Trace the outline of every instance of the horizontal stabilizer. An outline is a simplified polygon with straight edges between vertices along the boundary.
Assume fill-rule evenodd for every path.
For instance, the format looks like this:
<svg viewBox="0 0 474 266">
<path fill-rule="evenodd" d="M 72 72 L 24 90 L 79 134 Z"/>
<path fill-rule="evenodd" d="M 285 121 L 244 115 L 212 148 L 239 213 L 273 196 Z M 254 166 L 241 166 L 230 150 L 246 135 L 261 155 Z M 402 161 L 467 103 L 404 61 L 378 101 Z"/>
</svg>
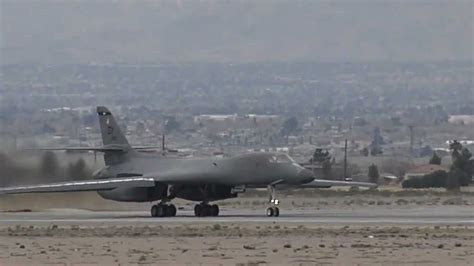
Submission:
<svg viewBox="0 0 474 266">
<path fill-rule="evenodd" d="M 311 182 L 301 185 L 298 187 L 307 188 L 326 188 L 334 186 L 351 186 L 362 187 L 375 188 L 379 186 L 375 183 L 361 182 L 347 181 L 329 180 L 320 179 L 316 179 Z"/>
<path fill-rule="evenodd" d="M 26 149 L 24 150 L 35 151 L 83 151 L 104 152 L 121 152 L 125 151 L 130 150 L 130 147 L 123 145 L 105 145 L 107 146 L 95 147 L 65 147 L 43 148 L 38 148 Z M 146 150 L 155 150 L 159 148 L 158 146 L 135 146 L 131 147 L 131 149 L 139 151 Z"/>
<path fill-rule="evenodd" d="M 27 149 L 25 150 L 42 151 L 85 151 L 104 152 L 122 151 L 126 151 L 125 150 L 124 148 L 116 147 L 70 147 L 62 148 L 58 147 L 60 148 L 43 148 L 31 149 Z"/>
<path fill-rule="evenodd" d="M 153 178 L 139 177 L 132 177 L 130 178 L 122 178 L 100 179 L 81 181 L 61 182 L 55 183 L 8 187 L 0 188 L 0 194 L 10 194 L 33 193 L 62 192 L 96 191 L 127 187 L 155 187 L 155 182 Z"/>
<path fill-rule="evenodd" d="M 160 149 L 163 147 L 159 146 L 132 146 L 132 149 L 135 150 L 140 151 L 144 150 L 149 151 L 147 150 L 153 151 L 157 151 L 155 150 Z"/>
</svg>

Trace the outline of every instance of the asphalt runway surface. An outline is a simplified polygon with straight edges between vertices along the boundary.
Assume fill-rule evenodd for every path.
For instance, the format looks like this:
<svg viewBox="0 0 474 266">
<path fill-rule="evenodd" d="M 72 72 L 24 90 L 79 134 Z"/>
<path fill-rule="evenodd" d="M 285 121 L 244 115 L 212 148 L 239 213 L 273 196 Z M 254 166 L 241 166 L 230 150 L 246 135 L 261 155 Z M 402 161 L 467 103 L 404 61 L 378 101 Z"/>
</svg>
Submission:
<svg viewBox="0 0 474 266">
<path fill-rule="evenodd" d="M 230 208 L 221 210 L 220 217 L 195 217 L 192 210 L 178 210 L 177 217 L 155 218 L 151 217 L 148 211 L 94 211 L 70 209 L 54 209 L 37 212 L 6 212 L 0 213 L 0 226 L 23 225 L 47 225 L 51 224 L 64 225 L 89 225 L 93 226 L 102 225 L 126 226 L 135 225 L 175 224 L 218 223 L 252 223 L 267 222 L 290 223 L 321 225 L 439 225 L 459 225 L 474 226 L 474 206 L 429 206 L 431 207 L 408 208 L 391 208 L 331 209 L 320 210 L 312 209 L 293 210 L 289 209 L 280 209 L 280 217 L 266 217 L 264 209 L 258 210 L 234 209 Z"/>
</svg>

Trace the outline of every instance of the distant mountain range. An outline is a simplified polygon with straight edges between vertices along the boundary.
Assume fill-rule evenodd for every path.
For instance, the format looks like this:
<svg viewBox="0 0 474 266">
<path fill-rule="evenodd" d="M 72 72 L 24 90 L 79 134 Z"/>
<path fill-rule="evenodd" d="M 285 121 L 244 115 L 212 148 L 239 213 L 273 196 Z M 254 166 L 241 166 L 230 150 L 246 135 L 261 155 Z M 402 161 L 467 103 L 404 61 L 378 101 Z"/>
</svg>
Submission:
<svg viewBox="0 0 474 266">
<path fill-rule="evenodd" d="M 298 61 L 401 61 L 472 60 L 474 39 L 473 1 L 358 1 L 286 1 L 196 1 L 73 1 L 21 1 L 5 0 L 0 2 L 1 18 L 1 64 L 22 63 L 62 64 L 67 63 L 144 63 L 197 61 L 214 62 Z"/>
</svg>

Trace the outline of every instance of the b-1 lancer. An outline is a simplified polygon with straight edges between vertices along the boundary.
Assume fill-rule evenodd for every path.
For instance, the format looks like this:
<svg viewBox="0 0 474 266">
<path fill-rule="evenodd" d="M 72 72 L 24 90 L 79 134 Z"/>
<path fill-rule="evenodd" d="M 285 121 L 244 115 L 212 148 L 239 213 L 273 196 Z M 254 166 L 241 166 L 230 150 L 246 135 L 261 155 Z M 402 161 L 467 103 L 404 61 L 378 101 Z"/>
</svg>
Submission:
<svg viewBox="0 0 474 266">
<path fill-rule="evenodd" d="M 219 207 L 215 204 L 209 202 L 237 197 L 238 193 L 243 193 L 248 188 L 267 188 L 269 195 L 269 206 L 266 210 L 266 216 L 279 216 L 278 200 L 275 193 L 276 188 L 288 189 L 304 187 L 315 188 L 325 188 L 333 186 L 352 186 L 377 187 L 371 183 L 316 179 L 312 172 L 299 165 L 288 155 L 281 153 L 253 153 L 227 158 L 179 158 L 141 152 L 130 145 L 125 136 L 121 131 L 110 111 L 105 107 L 98 106 L 97 110 L 101 131 L 103 146 L 95 148 L 81 148 L 48 149 L 52 150 L 79 150 L 100 152 L 104 154 L 105 167 L 95 171 L 91 179 L 87 180 L 0 188 L 0 194 L 62 192 L 97 191 L 100 196 L 106 199 L 125 202 L 160 202 L 151 207 L 151 217 L 168 217 L 175 216 L 177 211 L 175 206 L 169 202 L 175 198 L 199 202 L 194 208 L 195 216 L 219 216 Z"/>
</svg>

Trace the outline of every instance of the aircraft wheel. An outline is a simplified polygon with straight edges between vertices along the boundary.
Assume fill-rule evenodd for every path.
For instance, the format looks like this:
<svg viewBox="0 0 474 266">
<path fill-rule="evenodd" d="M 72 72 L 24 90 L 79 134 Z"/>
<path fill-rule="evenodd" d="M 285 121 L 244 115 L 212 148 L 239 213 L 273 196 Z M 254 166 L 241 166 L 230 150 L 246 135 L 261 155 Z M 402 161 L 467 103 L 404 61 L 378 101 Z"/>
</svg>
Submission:
<svg viewBox="0 0 474 266">
<path fill-rule="evenodd" d="M 274 216 L 274 211 L 273 207 L 268 207 L 266 210 L 266 215 L 269 217 Z"/>
<path fill-rule="evenodd" d="M 158 215 L 158 207 L 157 205 L 153 205 L 151 208 L 151 216 L 153 217 L 157 217 Z"/>
<path fill-rule="evenodd" d="M 214 204 L 215 205 L 211 205 L 210 208 L 210 214 L 213 216 L 218 216 L 219 214 L 219 209 L 218 205 Z"/>
<path fill-rule="evenodd" d="M 159 204 L 158 206 L 157 204 L 157 217 L 165 217 L 166 215 L 166 211 L 167 207 L 168 206 Z"/>
<path fill-rule="evenodd" d="M 211 205 L 206 205 L 208 204 L 204 205 L 203 206 L 202 210 L 203 208 L 202 215 L 204 217 L 211 216 L 212 212 L 211 214 L 212 209 L 211 211 Z"/>
<path fill-rule="evenodd" d="M 177 210 L 175 206 L 176 205 L 170 204 L 172 205 L 167 206 L 167 213 L 166 213 L 168 217 L 172 217 L 176 216 Z"/>
<path fill-rule="evenodd" d="M 274 209 L 274 216 L 277 217 L 279 216 L 279 208 L 277 207 L 272 208 Z"/>
<path fill-rule="evenodd" d="M 170 205 L 163 205 L 164 213 L 164 217 L 167 217 L 171 216 L 171 209 Z"/>
<path fill-rule="evenodd" d="M 204 209 L 202 205 L 198 204 L 196 204 L 194 208 L 194 212 L 196 217 L 200 217 L 204 215 L 202 215 L 203 213 L 203 209 Z"/>
</svg>

